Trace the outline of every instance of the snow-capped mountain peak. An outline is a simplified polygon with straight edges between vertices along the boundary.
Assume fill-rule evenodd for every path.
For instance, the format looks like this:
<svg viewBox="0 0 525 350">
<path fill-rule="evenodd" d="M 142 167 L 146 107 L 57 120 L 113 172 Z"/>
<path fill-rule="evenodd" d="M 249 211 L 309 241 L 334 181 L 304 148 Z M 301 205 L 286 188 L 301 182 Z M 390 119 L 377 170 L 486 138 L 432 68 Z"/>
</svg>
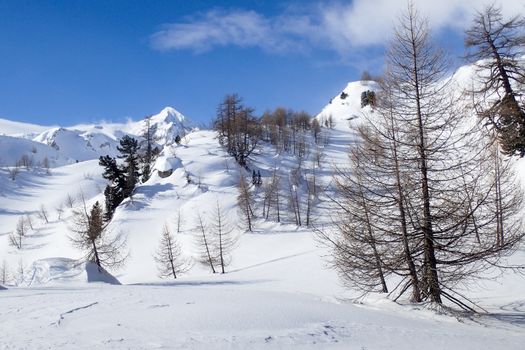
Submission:
<svg viewBox="0 0 525 350">
<path fill-rule="evenodd" d="M 183 123 L 188 120 L 187 119 L 184 115 L 172 107 L 168 106 L 164 108 L 163 108 L 158 114 L 151 116 L 151 121 L 156 122 L 161 122 L 159 121 L 178 123 Z"/>
<path fill-rule="evenodd" d="M 190 131 L 195 128 L 194 123 L 181 113 L 172 107 L 167 106 L 157 114 L 153 115 L 138 122 L 132 123 L 127 131 L 130 134 L 139 136 L 144 135 L 147 128 L 147 120 L 149 119 L 149 125 L 154 134 L 155 141 L 162 145 L 173 143 L 177 135 L 183 136 Z"/>
</svg>

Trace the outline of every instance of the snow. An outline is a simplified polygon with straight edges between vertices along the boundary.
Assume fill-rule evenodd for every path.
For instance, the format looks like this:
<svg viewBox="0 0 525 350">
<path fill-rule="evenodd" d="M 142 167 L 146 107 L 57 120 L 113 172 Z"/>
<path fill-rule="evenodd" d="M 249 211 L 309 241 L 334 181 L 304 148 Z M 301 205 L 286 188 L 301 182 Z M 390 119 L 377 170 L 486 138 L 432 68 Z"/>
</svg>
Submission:
<svg viewBox="0 0 525 350">
<path fill-rule="evenodd" d="M 14 166 L 23 156 L 27 156 L 27 159 L 36 165 L 38 164 L 42 164 L 43 160 L 47 157 L 51 166 L 64 165 L 65 161 L 61 158 L 56 150 L 47 145 L 20 137 L 6 136 L 0 136 L 0 149 L 2 150 L 0 154 L 0 166 Z"/>
<path fill-rule="evenodd" d="M 163 172 L 173 170 L 179 168 L 181 165 L 179 158 L 162 156 L 158 158 L 157 159 L 153 168 L 155 170 L 161 171 Z"/>
<path fill-rule="evenodd" d="M 153 126 L 154 138 L 158 143 L 163 144 L 173 143 L 177 135 L 183 136 L 187 133 L 196 128 L 195 124 L 178 111 L 171 107 L 165 107 L 161 112 L 150 117 L 150 127 Z M 140 121 L 140 122 L 128 125 L 127 132 L 134 135 L 142 135 L 146 129 L 147 124 L 145 120 Z"/>
<path fill-rule="evenodd" d="M 373 81 L 357 81 L 348 83 L 348 84 L 339 95 L 334 96 L 328 105 L 324 107 L 320 113 L 316 117 L 319 121 L 321 125 L 324 125 L 324 121 L 327 120 L 331 115 L 336 125 L 346 124 L 347 125 L 349 121 L 360 117 L 362 113 L 361 104 L 361 93 L 368 90 L 375 91 L 379 88 L 377 83 Z"/>
<path fill-rule="evenodd" d="M 50 128 L 49 126 L 44 126 L 14 121 L 9 120 L 0 118 L 0 135 L 14 136 L 21 137 L 30 137 L 34 135 L 38 134 Z"/>
<path fill-rule="evenodd" d="M 139 139 L 146 129 L 146 124 L 145 120 L 123 123 L 107 123 L 76 125 L 69 127 L 48 127 L 9 121 L 4 119 L 0 119 L 0 146 L 2 150 L 0 154 L 0 166 L 14 166 L 19 159 L 25 154 L 33 158 L 35 163 L 41 163 L 46 156 L 50 161 L 50 167 L 59 166 L 98 158 L 105 155 L 116 156 L 117 152 L 118 140 L 126 134 Z M 182 136 L 197 128 L 193 122 L 172 107 L 166 107 L 159 113 L 150 117 L 150 126 L 154 132 L 153 137 L 159 145 L 173 143 L 176 135 Z"/>
<path fill-rule="evenodd" d="M 24 273 L 25 278 L 18 285 L 26 287 L 48 285 L 62 285 L 81 284 L 97 282 L 119 285 L 120 283 L 115 277 L 102 268 L 91 262 L 84 262 L 67 258 L 48 258 L 35 261 Z"/>
<path fill-rule="evenodd" d="M 462 323 L 429 318 L 408 317 L 388 311 L 371 310 L 350 304 L 339 304 L 322 301 L 305 294 L 263 291 L 257 291 L 257 280 L 241 281 L 231 277 L 150 285 L 120 286 L 87 286 L 80 289 L 18 289 L 6 291 L 0 300 L 0 316 L 8 321 L 3 324 L 3 347 L 24 349 L 71 348 L 151 349 L 156 348 L 185 349 L 230 349 L 289 348 L 312 349 L 494 349 L 523 349 L 523 334 L 502 329 L 482 327 L 474 323 Z"/>
<path fill-rule="evenodd" d="M 0 266 L 4 260 L 13 276 L 0 298 L 1 349 L 67 349 L 76 348 L 117 349 L 187 348 L 196 349 L 298 348 L 305 349 L 522 349 L 525 342 L 525 278 L 511 271 L 498 277 L 493 270 L 485 272 L 491 279 L 463 292 L 487 309 L 489 314 L 469 317 L 447 310 L 434 310 L 430 304 L 398 304 L 378 294 L 363 298 L 341 286 L 336 273 L 327 267 L 328 250 L 318 242 L 312 229 L 298 228 L 285 219 L 281 224 L 256 219 L 253 233 L 244 232 L 236 205 L 238 174 L 241 170 L 218 143 L 216 132 L 195 129 L 190 121 L 174 109 L 166 108 L 150 119 L 163 150 L 154 167 L 157 171 L 174 170 L 170 177 L 162 178 L 156 173 L 117 209 L 108 230 L 110 234 L 123 233 L 127 239 L 128 260 L 121 270 L 101 272 L 91 263 L 78 262 L 84 254 L 72 246 L 70 239 L 72 207 L 80 207 L 80 196 L 88 206 L 104 200 L 103 191 L 106 184 L 97 157 L 114 152 L 120 136 L 143 134 L 144 121 L 119 124 L 76 125 L 72 127 L 39 129 L 32 126 L 9 129 L 23 136 L 0 136 L 0 245 Z M 159 279 L 153 255 L 158 245 L 163 226 L 167 225 L 176 236 L 186 256 L 196 257 L 195 235 L 197 214 L 209 219 L 218 202 L 239 239 L 225 275 L 212 275 L 206 267 L 195 264 L 189 272 L 174 281 Z M 324 146 L 321 164 L 316 171 L 323 186 L 329 186 L 334 165 L 345 165 L 348 145 L 354 140 L 349 122 L 356 122 L 363 113 L 374 113 L 370 107 L 360 108 L 360 96 L 363 91 L 377 89 L 374 82 L 354 82 L 345 87 L 346 99 L 338 94 L 317 117 L 321 121 L 331 115 L 335 123 L 334 129 L 328 130 L 329 142 Z M 264 145 L 256 152 L 249 166 L 260 171 L 265 182 L 275 166 L 284 178 L 297 161 L 291 156 L 273 154 L 270 147 Z M 28 152 L 37 157 L 46 154 L 55 161 L 50 172 L 22 168 L 14 181 L 9 179 L 7 167 Z M 8 237 L 22 215 L 31 215 L 33 226 L 24 239 L 23 248 L 18 250 L 8 244 Z M 524 247 L 508 259 L 514 263 L 525 263 Z M 48 224 L 37 215 L 42 205 L 48 212 Z M 318 215 L 328 217 L 329 207 L 321 203 Z M 181 233 L 176 233 L 176 218 L 182 217 Z M 178 133 L 183 139 L 179 146 L 172 141 Z M 12 125 L 0 119 L 0 127 Z M 35 131 L 40 134 L 28 138 Z"/>
</svg>

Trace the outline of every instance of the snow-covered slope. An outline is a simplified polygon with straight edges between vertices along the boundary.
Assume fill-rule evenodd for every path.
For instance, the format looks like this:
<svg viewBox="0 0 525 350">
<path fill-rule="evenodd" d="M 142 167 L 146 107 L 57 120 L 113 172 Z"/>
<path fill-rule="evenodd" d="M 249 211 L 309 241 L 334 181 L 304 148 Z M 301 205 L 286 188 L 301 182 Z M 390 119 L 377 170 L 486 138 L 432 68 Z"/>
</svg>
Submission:
<svg viewBox="0 0 525 350">
<path fill-rule="evenodd" d="M 328 105 L 327 104 L 316 117 L 323 126 L 329 117 L 333 118 L 335 125 L 340 127 L 344 125 L 347 126 L 350 121 L 360 117 L 363 111 L 361 107 L 361 94 L 366 91 L 376 91 L 378 88 L 378 84 L 373 81 L 357 81 L 348 83 L 346 87 L 337 95 L 332 98 Z M 369 110 L 369 108 L 365 108 L 365 110 Z"/>
<path fill-rule="evenodd" d="M 117 142 L 114 138 L 110 137 L 103 133 L 95 132 L 84 132 L 80 130 L 61 128 L 53 128 L 42 133 L 33 139 L 36 141 L 48 145 L 56 150 L 58 154 L 70 163 L 80 161 L 95 159 L 103 155 L 115 156 L 117 152 L 116 148 Z"/>
<path fill-rule="evenodd" d="M 118 280 L 106 271 L 92 262 L 86 262 L 65 258 L 46 258 L 34 262 L 28 269 L 31 273 L 28 277 L 21 281 L 19 285 L 24 287 L 41 286 L 50 284 L 71 286 L 73 284 L 77 284 L 84 285 L 89 282 L 99 282 L 117 285 L 121 283 Z"/>
<path fill-rule="evenodd" d="M 246 233 L 242 227 L 242 218 L 236 206 L 238 175 L 241 170 L 219 144 L 215 131 L 191 130 L 192 124 L 170 107 L 149 119 L 162 150 L 150 179 L 138 187 L 132 198 L 126 199 L 116 211 L 108 231 L 113 233 L 122 232 L 127 239 L 128 260 L 123 269 L 112 271 L 122 286 L 86 282 L 91 273 L 74 262 L 84 255 L 71 244 L 72 208 L 79 208 L 81 195 L 88 205 L 104 201 L 103 191 L 106 184 L 96 158 L 100 152 L 113 150 L 121 135 L 142 135 L 146 125 L 144 121 L 124 124 L 79 125 L 69 128 L 53 128 L 40 133 L 37 144 L 44 148 L 36 152 L 53 151 L 63 162 L 47 173 L 23 169 L 14 181 L 9 179 L 7 167 L 0 165 L 0 269 L 4 260 L 13 277 L 0 298 L 0 328 L 3 332 L 2 345 L 7 348 L 138 348 L 210 348 L 431 349 L 469 349 L 492 348 L 521 349 L 525 340 L 524 278 L 512 273 L 485 283 L 480 292 L 463 291 L 491 311 L 491 315 L 460 319 L 428 309 L 428 305 L 399 305 L 383 297 L 373 296 L 358 305 L 348 300 L 356 294 L 342 287 L 334 271 L 327 269 L 325 256 L 331 253 L 317 241 L 312 230 L 294 226 L 285 218 L 279 223 L 256 220 L 254 233 Z M 182 226 L 176 237 L 186 258 L 196 258 L 197 215 L 201 214 L 208 224 L 219 203 L 238 238 L 226 275 L 215 275 L 196 262 L 189 272 L 174 281 L 161 282 L 153 258 L 164 224 L 175 234 L 177 216 L 181 216 Z M 323 157 L 315 168 L 321 186 L 329 186 L 334 165 L 345 164 L 348 145 L 355 140 L 348 123 L 366 113 L 374 113 L 370 107 L 361 108 L 361 92 L 378 88 L 373 82 L 355 82 L 350 84 L 327 105 L 317 117 L 321 121 L 331 116 L 335 125 L 331 130 L 325 129 L 328 141 L 322 148 Z M 297 164 L 295 157 L 272 153 L 272 147 L 262 145 L 249 164 L 262 172 L 264 185 L 276 167 L 284 184 Z M 8 236 L 23 215 L 31 217 L 33 227 L 28 230 L 21 251 L 8 244 Z M 317 215 L 323 216 L 329 208 L 321 204 Z M 48 221 L 38 216 L 42 207 L 47 211 Z M 173 142 L 176 135 L 184 136 L 180 145 Z M 525 257 L 522 251 L 516 253 L 516 262 Z M 160 177 L 158 171 L 169 171 L 169 177 Z M 312 162 L 309 158 L 302 163 L 305 168 Z M 4 156 L 4 148 L 0 148 L 0 158 Z"/>
<path fill-rule="evenodd" d="M 45 158 L 47 158 L 49 162 L 49 166 L 56 166 L 65 164 L 62 158 L 61 159 L 57 150 L 45 144 L 21 137 L 5 136 L 0 136 L 0 166 L 14 166 L 18 162 L 24 158 L 31 164 L 35 166 L 42 166 Z"/>
<path fill-rule="evenodd" d="M 171 107 L 166 107 L 159 113 L 149 117 L 150 126 L 154 132 L 154 138 L 159 144 L 163 145 L 169 143 L 173 143 L 177 135 L 182 137 L 197 126 L 182 114 L 173 108 Z M 135 135 L 139 135 L 143 134 L 147 127 L 147 123 L 145 119 L 138 122 L 127 126 L 126 131 L 130 134 Z"/>
<path fill-rule="evenodd" d="M 48 164 L 52 167 L 86 160 L 97 159 L 102 155 L 116 156 L 118 141 L 123 135 L 129 135 L 140 139 L 146 129 L 146 121 L 129 122 L 124 124 L 110 123 L 75 125 L 71 127 L 47 127 L 21 123 L 0 119 L 0 140 L 2 147 L 0 151 L 0 164 L 13 166 L 24 154 L 34 159 L 36 166 L 45 157 L 53 161 Z M 173 143 L 177 135 L 183 136 L 195 128 L 195 124 L 178 111 L 171 107 L 166 107 L 159 113 L 150 117 L 150 127 L 153 132 L 153 138 L 158 145 L 162 146 L 168 143 Z"/>
<path fill-rule="evenodd" d="M 18 122 L 0 118 L 0 135 L 6 135 L 10 136 L 31 138 L 40 133 L 52 127 L 44 126 L 26 123 Z"/>
</svg>

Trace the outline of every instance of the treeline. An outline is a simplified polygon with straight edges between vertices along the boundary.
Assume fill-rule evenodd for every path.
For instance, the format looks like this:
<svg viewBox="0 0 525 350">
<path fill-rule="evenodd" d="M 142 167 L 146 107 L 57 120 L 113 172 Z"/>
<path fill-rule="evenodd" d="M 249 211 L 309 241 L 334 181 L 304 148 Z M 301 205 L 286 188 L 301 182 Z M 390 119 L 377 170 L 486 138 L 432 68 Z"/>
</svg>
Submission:
<svg viewBox="0 0 525 350">
<path fill-rule="evenodd" d="M 213 122 L 213 126 L 219 135 L 219 141 L 225 148 L 229 154 L 235 158 L 239 165 L 246 166 L 249 157 L 261 141 L 267 142 L 274 146 L 277 153 L 287 152 L 296 155 L 303 156 L 307 153 L 308 137 L 312 135 L 316 144 L 325 141 L 319 121 L 304 111 L 295 111 L 283 108 L 277 108 L 273 111 L 267 111 L 260 117 L 255 116 L 253 109 L 244 105 L 241 98 L 236 94 L 227 95 L 219 105 L 217 115 Z"/>
<path fill-rule="evenodd" d="M 278 222 L 285 220 L 298 226 L 311 226 L 313 210 L 319 200 L 320 184 L 316 179 L 316 170 L 320 165 L 324 145 L 328 142 L 328 133 L 315 118 L 303 111 L 296 111 L 279 107 L 272 111 L 267 111 L 260 117 L 255 116 L 252 108 L 246 107 L 237 93 L 225 96 L 218 108 L 218 112 L 213 124 L 219 136 L 219 142 L 236 161 L 240 168 L 238 174 L 238 206 L 241 216 L 245 219 L 246 229 L 252 232 L 256 219 L 271 220 Z M 275 154 L 294 160 L 286 169 L 281 169 L 276 165 L 273 169 L 264 171 L 261 178 L 261 169 L 256 169 L 248 160 L 256 148 L 262 151 L 268 147 L 272 147 Z M 326 127 L 333 127 L 335 123 L 331 117 L 330 121 L 326 120 Z"/>
</svg>

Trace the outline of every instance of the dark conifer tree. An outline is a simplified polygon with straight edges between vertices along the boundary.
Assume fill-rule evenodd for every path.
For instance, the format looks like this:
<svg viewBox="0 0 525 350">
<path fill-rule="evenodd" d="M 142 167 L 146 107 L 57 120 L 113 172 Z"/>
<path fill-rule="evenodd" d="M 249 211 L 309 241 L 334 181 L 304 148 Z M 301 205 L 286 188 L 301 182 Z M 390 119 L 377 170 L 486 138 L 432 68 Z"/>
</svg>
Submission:
<svg viewBox="0 0 525 350">
<path fill-rule="evenodd" d="M 111 220 L 115 210 L 122 202 L 126 198 L 131 196 L 140 177 L 139 166 L 139 149 L 137 140 L 128 136 L 124 136 L 120 141 L 120 145 L 117 148 L 121 154 L 117 157 L 124 160 L 123 164 L 119 166 L 116 160 L 108 155 L 99 157 L 99 164 L 105 168 L 102 176 L 111 182 L 106 187 L 104 193 L 106 202 L 105 204 L 106 210 L 104 216 L 106 221 Z"/>
<path fill-rule="evenodd" d="M 142 146 L 143 150 L 142 159 L 142 182 L 146 182 L 149 178 L 151 174 L 151 165 L 153 161 L 155 156 L 153 147 L 154 141 L 155 127 L 152 127 L 150 117 L 145 118 L 145 129 L 143 135 L 142 133 L 143 141 Z"/>
<path fill-rule="evenodd" d="M 138 152 L 139 148 L 137 140 L 131 137 L 126 135 L 120 141 L 120 146 L 116 146 L 121 155 L 117 157 L 124 160 L 122 167 L 122 171 L 125 178 L 125 182 L 123 190 L 124 197 L 126 198 L 131 196 L 134 190 L 136 185 L 139 181 L 140 174 L 139 167 L 139 154 Z"/>
<path fill-rule="evenodd" d="M 111 219 L 115 210 L 125 197 L 123 190 L 126 182 L 124 174 L 117 164 L 116 160 L 108 155 L 99 157 L 99 165 L 104 167 L 103 177 L 111 182 L 106 187 L 104 192 L 105 198 L 105 209 L 104 217 L 106 221 L 112 220 Z"/>
</svg>

